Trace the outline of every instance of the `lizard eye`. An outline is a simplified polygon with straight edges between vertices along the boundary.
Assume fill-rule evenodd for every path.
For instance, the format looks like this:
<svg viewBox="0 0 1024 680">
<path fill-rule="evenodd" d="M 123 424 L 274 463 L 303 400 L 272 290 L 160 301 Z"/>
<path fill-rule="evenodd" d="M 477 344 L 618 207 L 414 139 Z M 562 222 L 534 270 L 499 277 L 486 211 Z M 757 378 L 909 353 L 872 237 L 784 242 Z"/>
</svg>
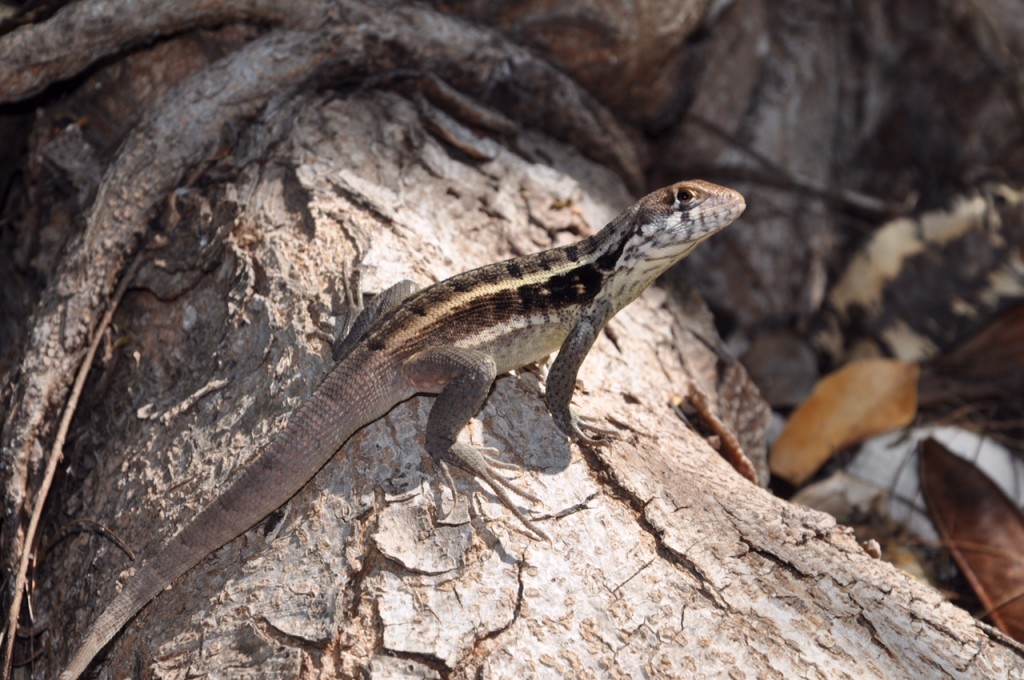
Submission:
<svg viewBox="0 0 1024 680">
<path fill-rule="evenodd" d="M 694 197 L 693 193 L 686 189 L 679 189 L 676 194 L 676 202 L 680 204 L 687 204 L 693 201 Z"/>
</svg>

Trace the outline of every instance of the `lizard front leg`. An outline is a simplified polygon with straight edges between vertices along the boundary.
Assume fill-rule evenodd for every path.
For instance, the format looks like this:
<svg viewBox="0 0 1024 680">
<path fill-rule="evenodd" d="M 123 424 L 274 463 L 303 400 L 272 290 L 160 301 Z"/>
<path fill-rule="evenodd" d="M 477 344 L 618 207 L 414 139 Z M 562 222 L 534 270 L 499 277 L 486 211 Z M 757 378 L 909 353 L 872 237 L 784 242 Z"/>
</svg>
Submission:
<svg viewBox="0 0 1024 680">
<path fill-rule="evenodd" d="M 570 405 L 579 369 L 601 330 L 614 313 L 611 303 L 603 299 L 599 299 L 581 310 L 573 328 L 564 341 L 548 373 L 545 389 L 545 401 L 558 428 L 573 440 L 595 446 L 605 444 L 608 438 L 618 435 L 615 431 L 586 422 L 573 412 Z"/>
<path fill-rule="evenodd" d="M 431 457 L 442 470 L 445 463 L 451 463 L 466 470 L 489 485 L 499 499 L 527 528 L 544 539 L 548 538 L 515 504 L 507 494 L 507 490 L 534 502 L 540 502 L 537 498 L 498 474 L 497 469 L 517 468 L 496 459 L 498 451 L 490 447 L 477 447 L 457 442 L 457 435 L 480 410 L 495 379 L 496 367 L 493 358 L 485 352 L 453 347 L 445 347 L 421 351 L 403 364 L 403 375 L 410 385 L 420 391 L 439 392 L 428 418 L 426 429 L 426 448 Z"/>
</svg>

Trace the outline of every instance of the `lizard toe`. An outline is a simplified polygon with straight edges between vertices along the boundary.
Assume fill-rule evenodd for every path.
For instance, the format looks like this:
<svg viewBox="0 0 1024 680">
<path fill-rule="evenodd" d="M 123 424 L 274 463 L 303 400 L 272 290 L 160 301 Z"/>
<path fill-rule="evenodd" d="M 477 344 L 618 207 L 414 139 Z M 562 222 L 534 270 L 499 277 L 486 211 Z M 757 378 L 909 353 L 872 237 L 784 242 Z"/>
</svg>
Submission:
<svg viewBox="0 0 1024 680">
<path fill-rule="evenodd" d="M 475 447 L 456 442 L 450 449 L 447 456 L 451 462 L 470 472 L 479 480 L 485 481 L 503 505 L 532 533 L 546 541 L 550 541 L 550 537 L 530 519 L 525 514 L 511 498 L 507 492 L 511 492 L 534 503 L 541 503 L 539 498 L 516 484 L 496 473 L 495 467 L 492 463 L 494 454 L 498 454 L 495 449 L 484 447 Z M 500 463 L 504 467 L 510 467 L 508 463 Z"/>
</svg>

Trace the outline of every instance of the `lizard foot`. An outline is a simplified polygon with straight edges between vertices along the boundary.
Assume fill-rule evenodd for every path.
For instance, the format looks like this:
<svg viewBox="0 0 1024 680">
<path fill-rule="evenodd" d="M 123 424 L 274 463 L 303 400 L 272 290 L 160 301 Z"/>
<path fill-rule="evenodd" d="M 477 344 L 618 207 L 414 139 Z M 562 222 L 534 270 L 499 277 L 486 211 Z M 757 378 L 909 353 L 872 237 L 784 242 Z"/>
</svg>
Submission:
<svg viewBox="0 0 1024 680">
<path fill-rule="evenodd" d="M 620 438 L 620 433 L 616 430 L 596 425 L 594 419 L 584 416 L 579 416 L 574 413 L 570 413 L 570 418 L 567 434 L 573 441 L 593 447 L 605 446 L 612 441 Z"/>
<path fill-rule="evenodd" d="M 549 536 L 532 522 L 519 508 L 508 495 L 508 491 L 532 502 L 539 503 L 540 499 L 531 493 L 496 473 L 496 469 L 519 470 L 518 466 L 501 461 L 496 458 L 498 451 L 490 447 L 477 447 L 457 442 L 447 451 L 446 460 L 470 472 L 479 479 L 487 483 L 501 502 L 523 525 L 540 538 L 550 541 Z M 449 484 L 451 484 L 450 476 L 445 472 Z"/>
</svg>

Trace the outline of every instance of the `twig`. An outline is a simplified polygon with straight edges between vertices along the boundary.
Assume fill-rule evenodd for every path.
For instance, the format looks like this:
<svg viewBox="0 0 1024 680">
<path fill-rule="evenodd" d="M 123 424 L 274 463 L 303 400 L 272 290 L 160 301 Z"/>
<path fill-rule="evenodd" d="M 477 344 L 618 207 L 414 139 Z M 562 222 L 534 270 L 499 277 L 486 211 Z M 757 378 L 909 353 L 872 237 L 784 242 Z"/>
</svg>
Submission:
<svg viewBox="0 0 1024 680">
<path fill-rule="evenodd" d="M 125 541 L 104 524 L 94 520 L 82 518 L 76 520 L 53 541 L 44 548 L 43 560 L 61 542 L 72 535 L 87 532 L 94 532 L 106 538 L 125 554 L 130 561 L 134 561 L 136 557 L 135 553 Z"/>
<path fill-rule="evenodd" d="M 738 440 L 723 422 L 715 415 L 710 406 L 706 396 L 695 384 L 691 383 L 686 399 L 695 409 L 700 417 L 719 439 L 721 444 L 719 450 L 722 455 L 732 466 L 736 471 L 755 485 L 759 484 L 756 470 L 753 464 L 744 452 Z"/>
<path fill-rule="evenodd" d="M 129 284 L 133 279 L 144 258 L 144 251 L 140 250 L 124 274 L 103 317 L 94 332 L 91 342 L 77 373 L 75 381 L 70 393 L 49 454 L 46 469 L 33 505 L 33 510 L 26 532 L 12 595 L 12 603 L 8 614 L 2 680 L 9 680 L 13 659 L 13 650 L 22 599 L 26 586 L 28 568 L 41 515 L 58 466 L 63 456 L 63 449 L 69 427 L 100 343 Z"/>
</svg>

